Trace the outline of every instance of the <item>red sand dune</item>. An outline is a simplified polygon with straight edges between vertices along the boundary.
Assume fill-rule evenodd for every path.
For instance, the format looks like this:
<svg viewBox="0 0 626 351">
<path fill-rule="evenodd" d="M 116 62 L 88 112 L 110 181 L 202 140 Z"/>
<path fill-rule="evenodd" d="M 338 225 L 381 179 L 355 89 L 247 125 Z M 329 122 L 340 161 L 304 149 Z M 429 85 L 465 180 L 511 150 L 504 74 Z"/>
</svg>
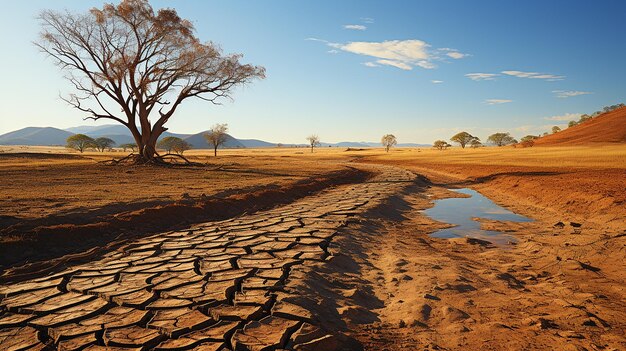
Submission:
<svg viewBox="0 0 626 351">
<path fill-rule="evenodd" d="M 579 125 L 573 126 L 555 134 L 552 134 L 535 140 L 535 145 L 540 146 L 544 146 L 561 145 L 565 146 L 570 145 L 583 145 L 593 143 L 626 143 L 626 106 L 607 113 L 602 114 Z"/>
</svg>

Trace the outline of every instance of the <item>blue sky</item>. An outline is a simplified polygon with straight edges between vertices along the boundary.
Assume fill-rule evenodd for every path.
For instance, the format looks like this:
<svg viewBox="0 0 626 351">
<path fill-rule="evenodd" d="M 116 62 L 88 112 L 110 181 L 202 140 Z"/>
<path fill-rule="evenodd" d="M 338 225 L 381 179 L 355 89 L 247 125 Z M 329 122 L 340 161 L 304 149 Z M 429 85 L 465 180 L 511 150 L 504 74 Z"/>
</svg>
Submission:
<svg viewBox="0 0 626 351">
<path fill-rule="evenodd" d="M 185 133 L 202 131 L 217 123 L 229 123 L 231 135 L 240 138 L 255 138 L 277 142 L 305 142 L 306 136 L 316 132 L 323 141 L 377 141 L 385 133 L 394 133 L 400 142 L 430 143 L 436 139 L 447 139 L 457 131 L 465 130 L 484 139 L 493 132 L 508 131 L 517 137 L 546 131 L 553 125 L 564 125 L 581 113 L 590 113 L 604 106 L 626 101 L 625 26 L 626 2 L 618 0 L 592 1 L 291 1 L 151 1 L 155 8 L 172 7 L 195 24 L 198 37 L 219 43 L 226 53 L 244 53 L 243 61 L 267 67 L 267 78 L 237 90 L 232 101 L 225 101 L 219 106 L 200 101 L 186 103 L 169 123 L 170 131 Z M 67 106 L 57 95 L 72 92 L 58 68 L 32 45 L 39 30 L 35 17 L 40 10 L 50 8 L 84 12 L 91 7 L 103 5 L 101 1 L 69 0 L 49 1 L 31 0 L 14 3 L 0 14 L 1 44 L 4 49 L 0 61 L 1 133 L 28 126 L 52 126 L 62 128 L 95 123 L 82 120 L 83 115 Z"/>
</svg>

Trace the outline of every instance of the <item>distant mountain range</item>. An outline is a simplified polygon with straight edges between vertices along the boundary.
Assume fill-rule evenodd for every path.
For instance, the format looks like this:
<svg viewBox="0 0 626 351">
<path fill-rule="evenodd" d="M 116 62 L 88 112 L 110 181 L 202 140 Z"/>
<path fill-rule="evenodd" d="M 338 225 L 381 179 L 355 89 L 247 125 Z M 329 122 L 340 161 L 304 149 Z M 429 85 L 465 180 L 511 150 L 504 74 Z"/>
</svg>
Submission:
<svg viewBox="0 0 626 351">
<path fill-rule="evenodd" d="M 100 126 L 80 126 L 64 129 L 66 130 L 50 127 L 29 127 L 0 135 L 0 145 L 62 146 L 66 144 L 66 139 L 70 136 L 76 134 L 84 134 L 94 138 L 102 137 L 106 137 L 115 141 L 117 145 L 135 142 L 129 130 L 124 125 L 102 125 Z M 255 139 L 238 139 L 228 134 L 226 141 L 223 146 L 225 148 L 259 148 L 276 147 L 278 143 L 273 143 Z M 171 136 L 179 137 L 191 144 L 194 149 L 205 149 L 210 147 L 203 136 L 208 131 L 204 131 L 194 134 L 183 134 L 164 132 L 160 138 Z M 370 142 L 340 142 L 338 143 L 321 143 L 321 147 L 351 147 L 355 148 L 372 147 L 381 147 L 380 143 Z M 426 147 L 431 145 L 408 143 L 402 143 L 397 145 L 399 147 Z M 296 146 L 295 144 L 283 144 L 283 146 Z M 298 144 L 297 146 L 306 146 L 306 144 Z"/>
<path fill-rule="evenodd" d="M 66 139 L 74 133 L 55 128 L 49 127 L 39 128 L 41 127 L 29 127 L 4 134 L 0 136 L 0 144 L 5 145 L 64 145 Z"/>
</svg>

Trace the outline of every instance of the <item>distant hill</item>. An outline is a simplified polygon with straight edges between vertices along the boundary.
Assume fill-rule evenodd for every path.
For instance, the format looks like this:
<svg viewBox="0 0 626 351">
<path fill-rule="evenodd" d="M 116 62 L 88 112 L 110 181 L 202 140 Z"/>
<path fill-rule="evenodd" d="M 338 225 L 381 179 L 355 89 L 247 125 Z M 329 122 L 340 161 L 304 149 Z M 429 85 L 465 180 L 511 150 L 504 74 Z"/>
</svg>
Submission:
<svg viewBox="0 0 626 351">
<path fill-rule="evenodd" d="M 194 149 L 208 149 L 213 148 L 207 142 L 203 135 L 209 131 L 204 131 L 184 138 L 184 140 L 191 144 Z M 227 134 L 226 141 L 220 148 L 245 148 L 244 144 L 243 144 L 238 140 L 231 136 Z"/>
<path fill-rule="evenodd" d="M 600 115 L 575 126 L 568 128 L 557 133 L 548 135 L 535 140 L 535 146 L 557 146 L 580 145 L 600 143 L 626 143 L 626 106 L 606 113 Z"/>
<path fill-rule="evenodd" d="M 1 135 L 0 136 L 0 145 L 34 145 L 41 146 L 64 145 L 66 144 L 66 139 L 74 134 L 63 130 L 51 127 L 28 127 Z"/>
<path fill-rule="evenodd" d="M 120 124 L 111 124 L 107 125 L 89 126 L 87 125 L 74 127 L 65 129 L 65 130 L 74 134 L 84 134 L 93 137 L 95 136 L 98 137 L 106 135 L 131 135 L 129 130 L 124 126 Z"/>
<path fill-rule="evenodd" d="M 11 132 L 0 136 L 0 145 L 29 145 L 46 146 L 65 145 L 68 137 L 74 134 L 84 134 L 93 138 L 106 137 L 115 141 L 117 146 L 128 143 L 135 143 L 131 133 L 125 126 L 117 124 L 110 124 L 108 125 L 91 126 L 86 125 L 68 128 L 64 130 L 50 127 L 41 128 L 39 127 L 30 127 Z M 228 135 L 226 143 L 221 148 L 267 148 L 276 147 L 277 143 L 269 142 L 256 139 L 238 139 Z M 192 134 L 185 134 L 173 133 L 166 131 L 160 136 L 159 140 L 169 136 L 173 136 L 178 137 L 190 143 L 194 149 L 203 149 L 210 148 L 203 135 L 208 131 Z M 336 143 L 321 143 L 322 147 L 366 148 L 367 147 L 383 147 L 377 142 L 356 142 L 345 141 Z M 399 143 L 396 147 L 430 147 L 426 144 L 404 143 Z M 308 146 L 304 143 L 300 144 L 283 144 L 284 147 L 303 146 Z"/>
<path fill-rule="evenodd" d="M 260 140 L 254 139 L 237 139 L 244 147 L 249 148 L 259 148 L 272 147 L 276 147 L 276 143 L 272 143 Z"/>
<path fill-rule="evenodd" d="M 122 125 L 118 125 L 112 124 L 113 125 L 90 126 L 79 126 L 65 129 L 65 131 L 73 133 L 79 133 L 87 135 L 93 138 L 106 137 L 115 141 L 117 146 L 118 145 L 129 143 L 134 143 L 134 139 L 129 129 Z M 170 136 L 174 136 L 183 139 L 189 136 L 188 134 L 183 134 L 171 133 L 166 131 L 158 138 L 161 139 Z"/>
</svg>

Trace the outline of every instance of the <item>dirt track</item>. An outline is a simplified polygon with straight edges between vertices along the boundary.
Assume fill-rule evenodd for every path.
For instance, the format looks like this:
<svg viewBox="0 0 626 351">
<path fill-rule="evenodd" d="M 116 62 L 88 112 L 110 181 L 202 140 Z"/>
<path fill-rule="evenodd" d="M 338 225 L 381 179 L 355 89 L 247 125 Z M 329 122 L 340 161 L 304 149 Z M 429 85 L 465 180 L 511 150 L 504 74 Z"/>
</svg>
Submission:
<svg viewBox="0 0 626 351">
<path fill-rule="evenodd" d="M 402 189 L 413 176 L 410 172 L 390 168 L 377 167 L 381 173 L 369 182 L 339 187 L 276 209 L 221 222 L 206 223 L 184 231 L 165 233 L 139 240 L 108 254 L 101 260 L 73 267 L 54 275 L 0 287 L 0 350 L 44 349 L 45 345 L 68 350 L 80 349 L 99 350 L 102 346 L 175 350 L 195 348 L 204 350 L 286 348 L 308 350 L 313 348 L 332 349 L 340 345 L 350 345 L 348 340 L 338 335 L 329 335 L 312 313 L 298 306 L 299 292 L 292 288 L 308 265 L 329 260 L 334 253 L 328 244 L 350 216 L 357 215 Z"/>
</svg>

